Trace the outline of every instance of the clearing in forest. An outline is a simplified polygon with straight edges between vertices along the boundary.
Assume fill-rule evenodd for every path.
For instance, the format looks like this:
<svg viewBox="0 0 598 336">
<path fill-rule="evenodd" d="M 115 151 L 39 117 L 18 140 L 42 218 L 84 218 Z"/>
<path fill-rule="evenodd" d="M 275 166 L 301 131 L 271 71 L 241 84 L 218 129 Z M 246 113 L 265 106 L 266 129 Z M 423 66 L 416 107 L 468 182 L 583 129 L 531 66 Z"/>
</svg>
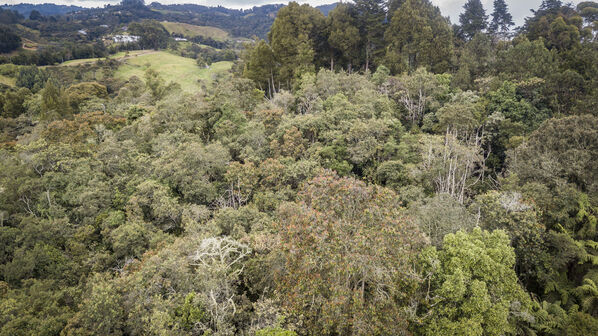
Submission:
<svg viewBox="0 0 598 336">
<path fill-rule="evenodd" d="M 208 68 L 203 68 L 197 65 L 196 61 L 190 58 L 181 57 L 167 52 L 159 51 L 155 52 L 128 58 L 124 60 L 123 64 L 119 67 L 115 75 L 118 78 L 125 80 L 133 76 L 137 76 L 144 81 L 145 71 L 149 68 L 154 70 L 167 82 L 175 82 L 180 84 L 183 91 L 192 93 L 200 90 L 201 86 L 200 80 L 204 80 L 208 84 L 217 74 L 227 72 L 232 66 L 232 62 L 218 62 L 214 63 Z"/>
<path fill-rule="evenodd" d="M 172 33 L 183 35 L 191 38 L 196 36 L 200 36 L 212 38 L 212 39 L 221 41 L 225 40 L 230 36 L 227 32 L 219 28 L 208 26 L 201 26 L 193 25 L 185 23 L 171 22 L 163 21 L 162 24 L 170 34 L 174 34 Z"/>
</svg>

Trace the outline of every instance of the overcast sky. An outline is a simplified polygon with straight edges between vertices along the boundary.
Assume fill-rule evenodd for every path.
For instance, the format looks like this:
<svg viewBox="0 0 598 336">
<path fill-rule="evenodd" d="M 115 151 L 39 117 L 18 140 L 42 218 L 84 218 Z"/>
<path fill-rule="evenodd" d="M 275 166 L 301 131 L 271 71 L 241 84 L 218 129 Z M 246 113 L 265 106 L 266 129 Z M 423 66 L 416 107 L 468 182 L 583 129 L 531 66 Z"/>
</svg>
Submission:
<svg viewBox="0 0 598 336">
<path fill-rule="evenodd" d="M 159 0 L 157 1 L 164 4 L 179 3 L 192 3 L 211 6 L 215 6 L 220 5 L 231 8 L 249 8 L 260 5 L 278 3 L 286 3 L 289 1 L 253 0 Z M 29 3 L 46 3 L 50 2 L 58 4 L 76 5 L 88 7 L 98 7 L 107 4 L 117 4 L 122 0 L 59 0 L 55 1 L 43 0 L 0 0 L 0 3 L 16 4 L 24 2 Z M 524 18 L 530 15 L 530 9 L 537 9 L 543 0 L 507 0 L 508 5 L 517 25 L 522 24 Z M 463 4 L 468 0 L 430 0 L 435 4 L 439 6 L 444 16 L 450 16 L 453 22 L 458 21 L 458 16 L 462 9 Z M 332 3 L 336 0 L 315 0 L 299 1 L 301 3 L 308 3 L 314 6 L 324 4 Z M 492 11 L 492 6 L 493 0 L 482 0 L 488 16 Z M 576 4 L 584 0 L 573 0 L 572 3 Z M 149 4 L 155 0 L 145 0 Z M 570 2 L 565 0 L 564 2 Z"/>
</svg>

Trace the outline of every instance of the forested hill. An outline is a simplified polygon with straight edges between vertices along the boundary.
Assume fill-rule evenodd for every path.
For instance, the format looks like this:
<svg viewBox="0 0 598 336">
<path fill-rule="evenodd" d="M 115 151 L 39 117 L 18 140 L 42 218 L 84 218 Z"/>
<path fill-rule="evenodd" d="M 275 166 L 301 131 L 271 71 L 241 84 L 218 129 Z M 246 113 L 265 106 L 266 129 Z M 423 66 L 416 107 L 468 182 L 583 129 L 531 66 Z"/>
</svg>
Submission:
<svg viewBox="0 0 598 336">
<path fill-rule="evenodd" d="M 78 11 L 76 18 L 81 19 L 87 17 L 93 17 L 104 23 L 115 22 L 115 17 L 122 16 L 123 10 L 131 13 L 135 17 L 129 17 L 128 20 L 154 19 L 170 21 L 183 22 L 196 25 L 217 27 L 228 31 L 234 36 L 250 38 L 254 36 L 265 38 L 274 20 L 279 9 L 284 6 L 280 4 L 258 6 L 245 10 L 231 9 L 220 6 L 213 7 L 191 4 L 183 4 L 163 5 L 157 2 L 152 3 L 146 7 L 137 1 L 125 1 L 122 5 L 112 6 L 107 6 L 103 8 L 85 8 L 81 7 L 50 4 L 31 4 L 3 5 L 2 8 L 15 11 L 28 18 L 32 11 L 36 11 L 42 15 L 47 16 L 61 15 Z M 330 4 L 317 7 L 325 15 L 337 5 Z M 143 10 L 146 8 L 152 11 Z M 125 16 L 121 17 L 126 20 Z"/>
<path fill-rule="evenodd" d="M 9 4 L 0 6 L 4 9 L 16 11 L 25 17 L 29 17 L 32 11 L 36 11 L 45 16 L 61 15 L 85 9 L 82 7 L 70 5 L 58 5 L 50 3 L 40 4 L 32 4 L 22 3 L 20 4 L 10 5 Z"/>
</svg>

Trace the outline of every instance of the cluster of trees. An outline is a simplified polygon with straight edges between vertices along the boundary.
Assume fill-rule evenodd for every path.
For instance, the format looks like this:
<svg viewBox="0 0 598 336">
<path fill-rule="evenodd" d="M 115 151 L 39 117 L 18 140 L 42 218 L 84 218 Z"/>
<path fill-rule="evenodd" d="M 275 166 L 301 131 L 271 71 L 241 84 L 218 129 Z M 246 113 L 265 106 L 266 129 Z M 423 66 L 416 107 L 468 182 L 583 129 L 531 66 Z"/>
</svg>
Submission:
<svg viewBox="0 0 598 336">
<path fill-rule="evenodd" d="M 35 65 L 39 66 L 54 65 L 70 60 L 77 59 L 92 58 L 107 57 L 109 54 L 109 49 L 105 47 L 103 43 L 97 42 L 92 43 L 66 42 L 58 46 L 49 45 L 41 47 L 36 50 L 22 50 L 13 55 L 7 56 L 0 56 L 0 64 Z"/>
<path fill-rule="evenodd" d="M 490 22 L 480 1 L 472 0 L 467 2 L 459 19 L 460 24 L 453 26 L 429 0 L 390 1 L 374 0 L 359 0 L 352 3 L 339 5 L 325 17 L 317 10 L 309 6 L 293 3 L 280 10 L 266 41 L 257 41 L 245 56 L 245 76 L 259 83 L 264 90 L 275 91 L 280 87 L 289 89 L 303 73 L 323 68 L 349 71 L 358 70 L 371 71 L 384 64 L 394 74 L 414 71 L 422 66 L 435 73 L 455 73 L 472 88 L 473 79 L 494 75 L 503 72 L 496 56 L 510 51 L 526 38 L 531 42 L 542 41 L 551 59 L 541 61 L 556 64 L 558 68 L 575 71 L 587 80 L 592 77 L 585 66 L 574 66 L 585 62 L 574 58 L 593 59 L 595 52 L 592 46 L 596 33 L 595 2 L 583 2 L 577 9 L 564 5 L 559 1 L 545 1 L 539 10 L 528 20 L 515 41 L 510 42 L 512 19 L 504 0 L 494 1 L 494 9 Z M 536 73 L 536 77 L 544 77 L 542 73 Z M 506 62 L 514 62 L 519 60 L 510 59 Z"/>
<path fill-rule="evenodd" d="M 21 47 L 21 38 L 8 26 L 0 25 L 0 53 L 9 53 Z"/>
<path fill-rule="evenodd" d="M 234 50 L 230 49 L 226 49 L 222 50 L 207 46 L 200 45 L 195 43 L 192 43 L 182 47 L 175 45 L 176 50 L 178 54 L 184 57 L 192 58 L 196 60 L 198 65 L 202 67 L 208 66 L 215 62 L 226 61 L 233 61 L 237 59 L 237 54 Z"/>
<path fill-rule="evenodd" d="M 598 173 L 594 159 L 598 157 L 597 42 L 590 25 L 596 3 L 585 3 L 575 9 L 547 0 L 513 40 L 484 31 L 453 45 L 447 72 L 424 66 L 398 72 L 378 50 L 375 29 L 364 35 L 363 58 L 352 61 L 355 71 L 341 71 L 336 57 L 334 69 L 309 61 L 309 43 L 322 34 L 309 29 L 320 16 L 306 6 L 290 5 L 272 29 L 272 44 L 259 40 L 247 52 L 264 56 L 241 61 L 234 72 L 194 94 L 184 93 L 176 83 L 167 83 L 152 71 L 124 82 L 114 81 L 113 63 L 45 69 L 12 65 L 0 66 L 0 73 L 16 78 L 16 86 L 0 94 L 0 335 L 246 335 L 269 336 L 318 335 L 590 335 L 598 334 Z M 411 44 L 399 53 L 397 43 L 386 46 L 389 54 L 414 53 L 414 62 L 429 62 L 434 53 L 417 52 L 427 44 Z M 303 28 L 292 55 L 287 39 L 275 40 L 297 25 Z M 390 24 L 408 16 L 400 10 L 422 1 L 399 1 Z M 420 19 L 432 25 L 437 12 L 421 9 Z M 437 30 L 457 41 L 466 29 Z M 423 30 L 400 31 L 408 42 Z M 285 70 L 289 78 L 287 87 L 278 80 Z M 255 81 L 241 75 L 256 74 Z M 350 32 L 352 25 L 335 33 Z"/>
</svg>

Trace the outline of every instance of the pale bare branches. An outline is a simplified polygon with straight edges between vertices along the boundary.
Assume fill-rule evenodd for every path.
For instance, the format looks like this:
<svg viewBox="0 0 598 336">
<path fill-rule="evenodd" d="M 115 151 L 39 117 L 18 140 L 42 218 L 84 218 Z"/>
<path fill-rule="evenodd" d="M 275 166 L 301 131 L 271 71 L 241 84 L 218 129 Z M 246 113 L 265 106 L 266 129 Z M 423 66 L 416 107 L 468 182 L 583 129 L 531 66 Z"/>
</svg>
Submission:
<svg viewBox="0 0 598 336">
<path fill-rule="evenodd" d="M 483 136 L 480 132 L 474 133 L 467 137 L 461 140 L 458 138 L 457 133 L 448 129 L 443 139 L 438 137 L 428 137 L 424 139 L 424 150 L 422 153 L 422 167 L 426 176 L 432 180 L 436 193 L 446 193 L 457 199 L 460 203 L 464 203 L 466 197 L 471 188 L 483 178 L 485 157 L 482 146 L 482 140 Z"/>
<path fill-rule="evenodd" d="M 246 245 L 227 237 L 214 237 L 203 239 L 197 249 L 190 257 L 191 260 L 190 265 L 197 267 L 196 272 L 201 288 L 200 293 L 206 305 L 206 309 L 209 313 L 211 318 L 208 326 L 202 328 L 221 331 L 229 327 L 229 321 L 236 312 L 237 308 L 234 300 L 235 294 L 235 283 L 243 270 L 242 261 L 251 253 L 251 249 Z"/>
</svg>

